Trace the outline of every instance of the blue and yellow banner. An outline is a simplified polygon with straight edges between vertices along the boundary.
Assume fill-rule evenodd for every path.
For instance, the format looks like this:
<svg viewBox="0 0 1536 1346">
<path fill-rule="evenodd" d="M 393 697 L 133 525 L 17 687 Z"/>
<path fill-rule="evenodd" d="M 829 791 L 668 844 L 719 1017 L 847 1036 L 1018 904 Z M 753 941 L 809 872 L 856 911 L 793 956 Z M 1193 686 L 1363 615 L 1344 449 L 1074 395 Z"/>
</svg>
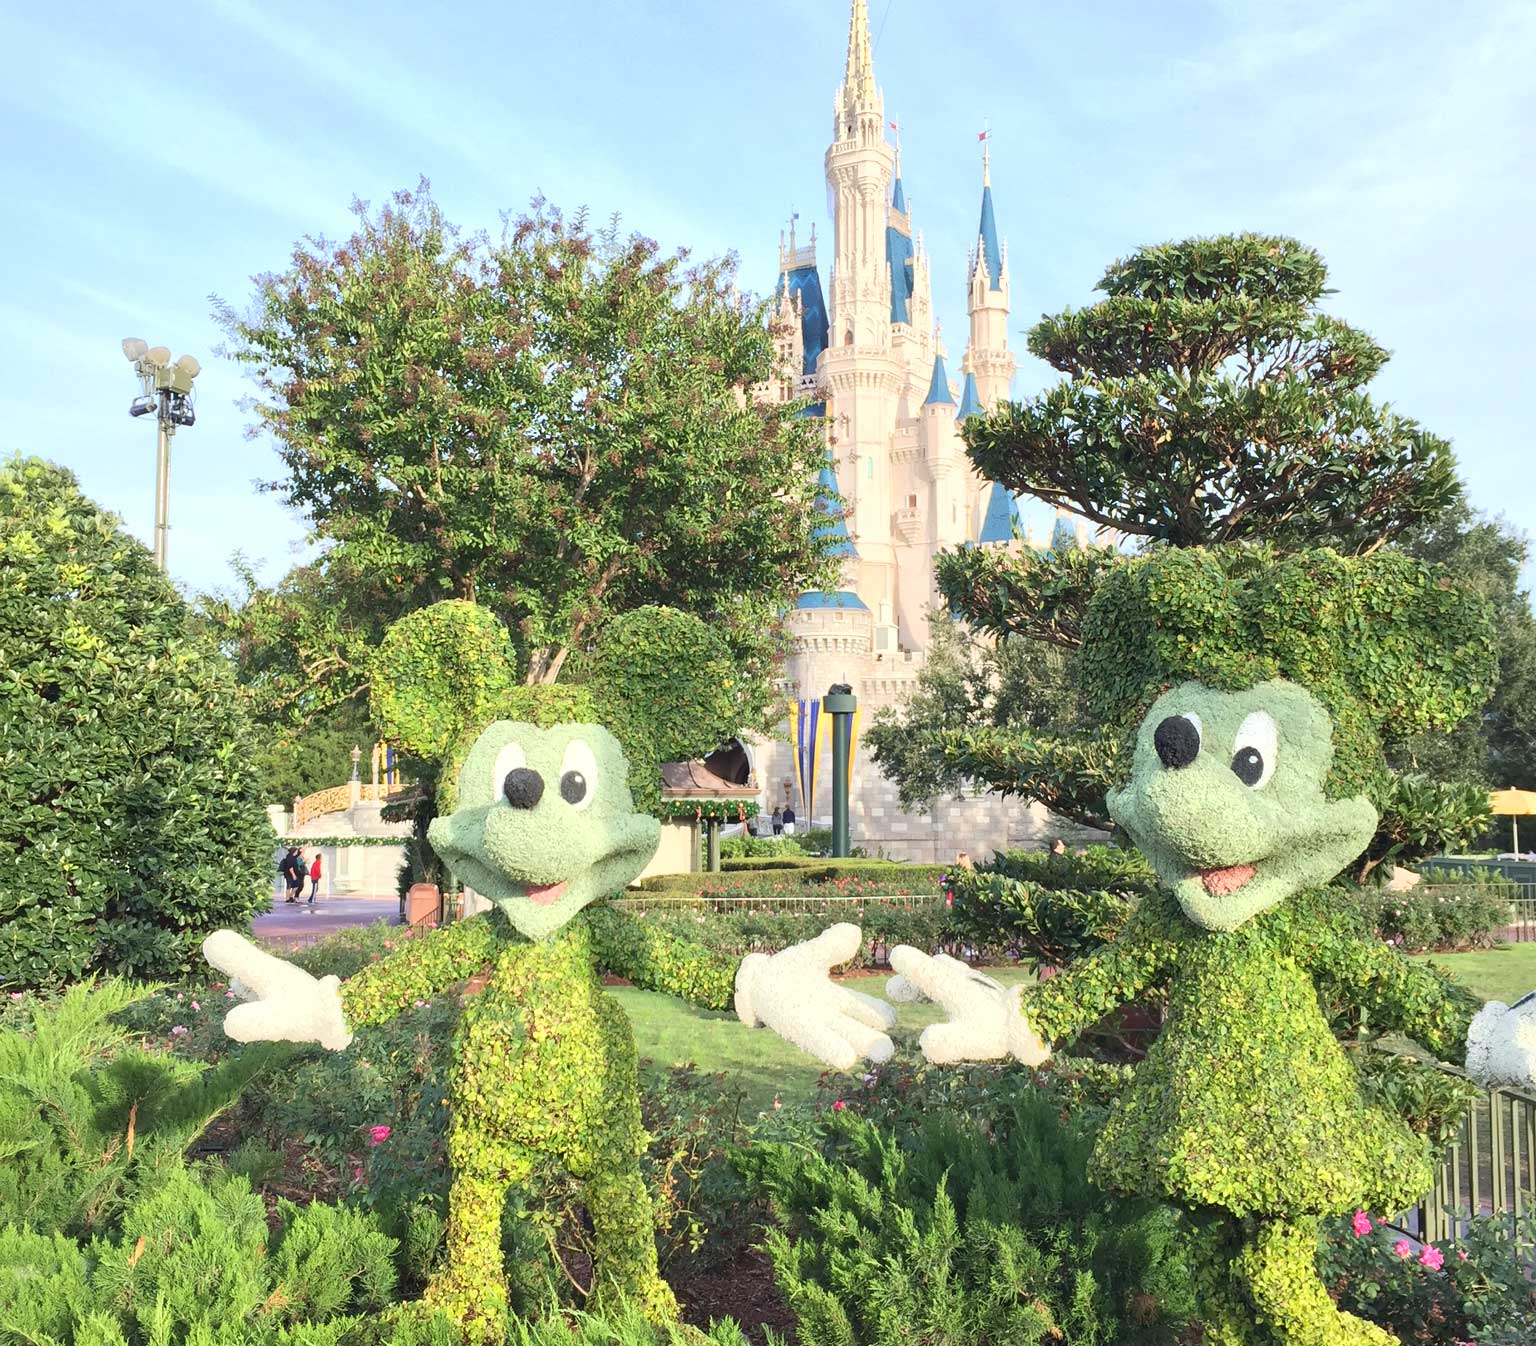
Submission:
<svg viewBox="0 0 1536 1346">
<path fill-rule="evenodd" d="M 794 732 L 795 768 L 804 814 L 804 823 L 808 828 L 814 815 L 814 801 L 817 763 L 820 755 L 823 726 L 820 698 L 802 699 L 790 706 L 790 719 Z"/>
</svg>

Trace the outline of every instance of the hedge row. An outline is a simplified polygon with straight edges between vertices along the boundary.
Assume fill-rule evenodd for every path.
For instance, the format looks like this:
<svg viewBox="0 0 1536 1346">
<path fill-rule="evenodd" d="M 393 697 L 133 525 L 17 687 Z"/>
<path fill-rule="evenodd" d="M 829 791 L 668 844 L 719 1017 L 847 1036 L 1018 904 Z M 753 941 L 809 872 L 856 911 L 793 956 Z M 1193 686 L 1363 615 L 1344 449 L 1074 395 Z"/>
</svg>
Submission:
<svg viewBox="0 0 1536 1346">
<path fill-rule="evenodd" d="M 816 896 L 818 887 L 839 884 L 858 884 L 857 892 L 870 895 L 940 894 L 941 878 L 949 872 L 945 866 L 896 864 L 882 861 L 844 860 L 815 862 L 807 865 L 650 876 L 638 885 L 639 891 L 686 896 L 711 897 L 730 895 L 746 897 Z"/>
</svg>

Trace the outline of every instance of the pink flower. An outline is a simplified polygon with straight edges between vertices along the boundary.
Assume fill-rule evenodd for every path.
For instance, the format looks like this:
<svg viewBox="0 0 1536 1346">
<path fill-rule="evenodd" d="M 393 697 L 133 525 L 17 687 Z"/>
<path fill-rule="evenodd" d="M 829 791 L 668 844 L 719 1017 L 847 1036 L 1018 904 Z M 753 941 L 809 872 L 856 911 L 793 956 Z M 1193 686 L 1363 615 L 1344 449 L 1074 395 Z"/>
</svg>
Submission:
<svg viewBox="0 0 1536 1346">
<path fill-rule="evenodd" d="M 833 1102 L 832 1107 L 833 1112 L 845 1110 L 846 1106 L 846 1101 L 839 1099 Z"/>
<path fill-rule="evenodd" d="M 1468 1261 L 1468 1253 L 1464 1250 L 1458 1250 L 1458 1257 L 1460 1261 Z"/>
<path fill-rule="evenodd" d="M 1422 1251 L 1419 1260 L 1420 1264 L 1431 1270 L 1437 1271 L 1442 1268 L 1444 1261 L 1443 1253 L 1439 1249 L 1432 1246 L 1426 1246 Z"/>
<path fill-rule="evenodd" d="M 1401 1239 L 1393 1245 L 1393 1252 L 1400 1258 L 1405 1259 L 1411 1255 L 1412 1250 L 1410 1244 L 1405 1240 Z"/>
<path fill-rule="evenodd" d="M 391 1136 L 391 1128 L 387 1125 L 377 1125 L 371 1128 L 369 1135 L 369 1145 L 376 1146 L 381 1144 Z"/>
<path fill-rule="evenodd" d="M 418 1008 L 422 1008 L 426 1006 L 427 1002 L 421 999 L 414 1000 L 414 1007 Z"/>
<path fill-rule="evenodd" d="M 201 1007 L 199 1001 L 195 1000 L 190 1002 L 191 1009 L 194 1011 L 200 1011 Z"/>
<path fill-rule="evenodd" d="M 773 1106 L 776 1111 L 782 1108 L 782 1104 L 780 1098 L 776 1095 L 773 1101 Z"/>
<path fill-rule="evenodd" d="M 18 1001 L 24 999 L 25 993 L 20 991 L 17 991 L 10 993 L 10 998 L 14 1001 Z"/>
<path fill-rule="evenodd" d="M 354 1181 L 361 1181 L 363 1174 L 363 1170 L 361 1166 L 354 1165 L 353 1174 Z"/>
<path fill-rule="evenodd" d="M 231 989 L 224 992 L 225 999 L 234 999 L 236 998 L 235 994 Z"/>
<path fill-rule="evenodd" d="M 1357 1238 L 1371 1233 L 1373 1226 L 1368 1214 L 1361 1208 L 1355 1212 L 1352 1223 L 1353 1233 Z"/>
<path fill-rule="evenodd" d="M 184 1026 L 179 1024 L 172 1027 L 171 1032 L 172 1036 L 178 1036 L 186 1034 L 189 1030 Z"/>
</svg>

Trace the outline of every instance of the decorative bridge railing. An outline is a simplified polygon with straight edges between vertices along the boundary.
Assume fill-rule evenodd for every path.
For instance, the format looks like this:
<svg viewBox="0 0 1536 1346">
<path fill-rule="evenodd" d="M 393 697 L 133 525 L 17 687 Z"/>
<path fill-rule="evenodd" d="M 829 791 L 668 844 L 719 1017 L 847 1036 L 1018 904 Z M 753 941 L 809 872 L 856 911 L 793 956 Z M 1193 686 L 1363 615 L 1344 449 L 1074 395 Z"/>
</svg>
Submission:
<svg viewBox="0 0 1536 1346">
<path fill-rule="evenodd" d="M 293 810 L 293 828 L 298 829 L 311 819 L 327 813 L 340 812 L 351 806 L 353 786 L 349 783 L 314 792 L 309 795 L 295 798 Z M 361 799 L 365 801 L 383 801 L 410 788 L 402 784 L 382 784 L 362 783 L 359 788 Z"/>
</svg>

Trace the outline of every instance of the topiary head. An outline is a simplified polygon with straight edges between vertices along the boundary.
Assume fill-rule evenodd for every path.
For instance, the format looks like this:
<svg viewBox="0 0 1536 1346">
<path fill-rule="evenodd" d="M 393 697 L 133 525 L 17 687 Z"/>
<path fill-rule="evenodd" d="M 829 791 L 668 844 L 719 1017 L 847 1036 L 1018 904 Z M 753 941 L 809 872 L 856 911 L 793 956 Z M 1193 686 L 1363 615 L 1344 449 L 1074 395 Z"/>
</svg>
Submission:
<svg viewBox="0 0 1536 1346">
<path fill-rule="evenodd" d="M 1191 919 L 1210 929 L 1230 929 L 1299 889 L 1331 878 L 1364 851 L 1375 830 L 1377 798 L 1388 780 L 1383 743 L 1427 727 L 1449 727 L 1482 705 L 1492 681 L 1493 646 L 1487 606 L 1408 557 L 1386 553 L 1351 558 L 1323 549 L 1277 559 L 1260 549 L 1168 549 L 1129 561 L 1105 579 L 1089 608 L 1078 672 L 1089 708 L 1103 722 L 1125 724 L 1131 740 L 1132 780 L 1109 797 L 1110 811 L 1154 864 Z"/>
<path fill-rule="evenodd" d="M 1108 796 L 1109 814 L 1130 834 L 1191 921 L 1206 929 L 1228 931 L 1301 889 L 1328 881 L 1364 850 L 1376 828 L 1377 811 L 1365 795 L 1330 799 L 1325 788 L 1334 757 L 1331 717 L 1315 696 L 1294 683 L 1274 678 L 1242 691 L 1224 692 L 1189 681 L 1160 696 L 1137 730 L 1130 784 Z"/>
<path fill-rule="evenodd" d="M 640 873 L 660 842 L 660 823 L 635 811 L 628 783 L 629 764 L 616 737 L 593 723 L 556 722 L 546 727 L 524 721 L 496 720 L 476 736 L 455 772 L 456 808 L 432 820 L 428 840 L 463 882 L 495 903 L 522 934 L 537 941 L 557 931 L 593 900 L 623 888 Z"/>
</svg>

